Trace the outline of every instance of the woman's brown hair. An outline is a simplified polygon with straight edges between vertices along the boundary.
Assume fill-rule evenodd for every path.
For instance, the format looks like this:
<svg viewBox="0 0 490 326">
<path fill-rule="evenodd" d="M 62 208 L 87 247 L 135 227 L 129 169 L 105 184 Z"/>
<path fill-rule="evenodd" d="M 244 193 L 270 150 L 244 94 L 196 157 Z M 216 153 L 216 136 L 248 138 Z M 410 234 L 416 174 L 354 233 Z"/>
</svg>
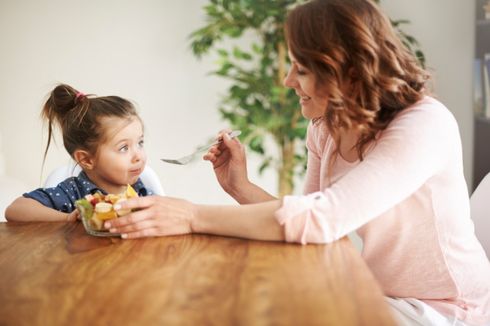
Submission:
<svg viewBox="0 0 490 326">
<path fill-rule="evenodd" d="M 85 150 L 93 155 L 97 153 L 98 145 L 105 140 L 104 129 L 101 124 L 101 118 L 106 117 L 117 117 L 124 118 L 139 117 L 133 104 L 129 101 L 117 96 L 110 96 L 98 97 L 83 94 L 67 84 L 60 84 L 53 89 L 42 110 L 42 118 L 46 120 L 48 124 L 48 138 L 43 163 L 45 159 L 51 142 L 54 126 L 58 125 L 61 129 L 64 147 L 72 158 L 74 151 L 80 149 Z"/>
<path fill-rule="evenodd" d="M 314 0 L 297 7 L 289 13 L 286 23 L 286 34 L 289 50 L 298 62 L 310 70 L 316 77 L 319 89 L 325 90 L 329 97 L 328 106 L 324 120 L 337 145 L 340 149 L 339 128 L 357 128 L 361 135 L 355 147 L 361 161 L 367 145 L 375 139 L 377 133 L 386 128 L 398 113 L 423 98 L 427 89 L 426 84 L 430 76 L 418 63 L 415 57 L 402 43 L 391 25 L 390 21 L 380 10 L 376 4 L 369 0 Z"/>
</svg>

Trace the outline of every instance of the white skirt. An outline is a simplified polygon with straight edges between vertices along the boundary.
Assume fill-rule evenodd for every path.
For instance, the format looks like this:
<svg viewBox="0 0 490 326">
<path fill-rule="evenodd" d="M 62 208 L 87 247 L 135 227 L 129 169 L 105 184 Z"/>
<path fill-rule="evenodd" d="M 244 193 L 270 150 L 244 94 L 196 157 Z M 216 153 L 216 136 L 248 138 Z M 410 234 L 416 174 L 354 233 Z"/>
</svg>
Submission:
<svg viewBox="0 0 490 326">
<path fill-rule="evenodd" d="M 442 314 L 424 302 L 413 298 L 399 298 L 385 297 L 385 299 L 391 308 L 392 313 L 395 320 L 399 326 L 409 326 L 413 325 L 432 326 L 468 326 L 468 325 L 454 317 L 446 316 Z"/>
</svg>

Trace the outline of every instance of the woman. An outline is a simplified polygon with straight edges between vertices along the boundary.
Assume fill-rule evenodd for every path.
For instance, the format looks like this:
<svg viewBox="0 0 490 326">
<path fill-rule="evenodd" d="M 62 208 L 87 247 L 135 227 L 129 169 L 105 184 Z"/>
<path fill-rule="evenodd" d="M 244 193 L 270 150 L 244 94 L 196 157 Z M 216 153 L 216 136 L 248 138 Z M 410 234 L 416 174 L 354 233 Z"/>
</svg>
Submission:
<svg viewBox="0 0 490 326">
<path fill-rule="evenodd" d="M 302 114 L 311 121 L 307 132 L 308 162 L 305 196 L 288 196 L 278 200 L 248 180 L 244 150 L 239 141 L 221 133 L 224 140 L 220 146 L 212 148 L 203 158 L 212 162 L 219 184 L 242 206 L 211 206 L 197 205 L 181 199 L 156 197 L 140 198 L 126 202 L 124 208 L 143 208 L 129 216 L 110 222 L 111 231 L 124 233 L 125 238 L 179 234 L 196 232 L 257 239 L 307 243 L 324 243 L 334 241 L 357 229 L 364 243 L 362 255 L 381 285 L 399 323 L 444 324 L 482 324 L 490 322 L 490 264 L 475 235 L 469 213 L 469 200 L 463 173 L 460 137 L 456 121 L 444 105 L 427 95 L 428 74 L 418 66 L 413 56 L 404 48 L 387 19 L 373 3 L 367 0 L 315 0 L 295 8 L 288 16 L 286 30 L 291 66 L 284 84 L 294 89 L 300 98 Z"/>
</svg>

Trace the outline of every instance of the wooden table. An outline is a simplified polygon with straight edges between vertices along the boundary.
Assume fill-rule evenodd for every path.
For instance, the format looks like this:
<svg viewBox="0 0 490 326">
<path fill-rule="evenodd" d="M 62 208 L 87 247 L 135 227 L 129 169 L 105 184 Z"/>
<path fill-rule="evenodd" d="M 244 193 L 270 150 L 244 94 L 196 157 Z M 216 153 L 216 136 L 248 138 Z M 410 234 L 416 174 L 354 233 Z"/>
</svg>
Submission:
<svg viewBox="0 0 490 326">
<path fill-rule="evenodd" d="M 394 325 L 379 287 L 359 254 L 347 238 L 328 245 L 301 245 L 246 240 L 204 235 L 193 235 L 135 240 L 123 240 L 119 238 L 98 238 L 87 235 L 80 223 L 11 223 L 0 223 L 0 325 Z"/>
</svg>

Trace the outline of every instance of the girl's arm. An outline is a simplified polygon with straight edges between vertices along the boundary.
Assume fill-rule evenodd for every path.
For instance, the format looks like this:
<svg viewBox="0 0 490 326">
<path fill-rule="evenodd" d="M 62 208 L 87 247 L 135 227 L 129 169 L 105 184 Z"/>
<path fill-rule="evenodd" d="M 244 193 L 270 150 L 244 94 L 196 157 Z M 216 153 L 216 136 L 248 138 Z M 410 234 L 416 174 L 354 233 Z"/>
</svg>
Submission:
<svg viewBox="0 0 490 326">
<path fill-rule="evenodd" d="M 71 221 L 76 219 L 77 215 L 77 209 L 71 213 L 67 213 L 61 212 L 43 205 L 37 201 L 31 198 L 19 197 L 12 202 L 7 208 L 5 212 L 5 216 L 8 221 L 19 221 L 23 222 L 32 221 Z"/>
</svg>

